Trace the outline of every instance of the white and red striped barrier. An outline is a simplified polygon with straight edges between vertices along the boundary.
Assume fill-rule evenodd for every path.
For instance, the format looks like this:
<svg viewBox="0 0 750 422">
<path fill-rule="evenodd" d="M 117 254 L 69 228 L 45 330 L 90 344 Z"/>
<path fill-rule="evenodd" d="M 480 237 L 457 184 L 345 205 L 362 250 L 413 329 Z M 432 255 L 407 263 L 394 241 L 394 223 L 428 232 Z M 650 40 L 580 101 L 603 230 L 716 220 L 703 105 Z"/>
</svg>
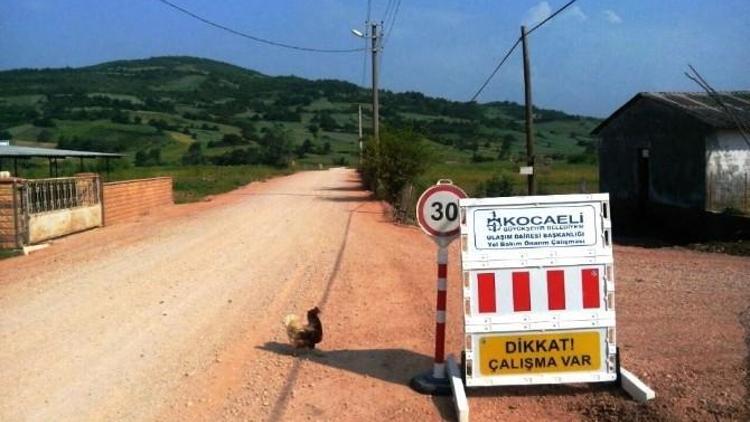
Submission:
<svg viewBox="0 0 750 422">
<path fill-rule="evenodd" d="M 436 378 L 445 378 L 445 342 L 446 320 L 447 294 L 447 267 L 448 253 L 447 248 L 439 247 L 437 255 L 437 291 L 435 348 L 433 375 Z"/>
<path fill-rule="evenodd" d="M 476 314 L 506 314 L 520 312 L 538 312 L 595 309 L 603 308 L 602 295 L 600 291 L 600 269 L 596 267 L 575 267 L 571 268 L 544 269 L 535 271 L 523 270 L 502 270 L 490 272 L 476 272 Z"/>
</svg>

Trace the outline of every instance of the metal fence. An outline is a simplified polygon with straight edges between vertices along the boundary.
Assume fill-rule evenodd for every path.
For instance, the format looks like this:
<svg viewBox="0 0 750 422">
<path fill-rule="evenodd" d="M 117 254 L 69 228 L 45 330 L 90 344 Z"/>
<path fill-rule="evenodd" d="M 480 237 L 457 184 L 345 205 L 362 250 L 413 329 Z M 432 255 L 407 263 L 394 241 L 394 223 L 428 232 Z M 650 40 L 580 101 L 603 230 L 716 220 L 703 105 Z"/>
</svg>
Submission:
<svg viewBox="0 0 750 422">
<path fill-rule="evenodd" d="M 95 205 L 100 202 L 100 187 L 98 177 L 59 178 L 30 180 L 26 181 L 26 203 L 29 214 L 46 212 L 63 209 Z"/>
</svg>

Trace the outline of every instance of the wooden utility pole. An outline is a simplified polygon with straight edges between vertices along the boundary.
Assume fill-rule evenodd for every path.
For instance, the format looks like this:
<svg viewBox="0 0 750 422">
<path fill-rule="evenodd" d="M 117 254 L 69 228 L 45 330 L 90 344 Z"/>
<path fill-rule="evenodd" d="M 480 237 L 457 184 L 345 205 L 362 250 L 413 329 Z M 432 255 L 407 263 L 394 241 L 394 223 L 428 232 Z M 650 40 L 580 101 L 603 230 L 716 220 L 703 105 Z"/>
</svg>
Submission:
<svg viewBox="0 0 750 422">
<path fill-rule="evenodd" d="M 379 45 L 378 24 L 373 22 L 371 26 L 372 36 L 372 91 L 373 113 L 373 136 L 376 143 L 379 143 L 379 110 L 378 87 L 378 71 L 379 67 L 378 58 Z"/>
<path fill-rule="evenodd" d="M 533 128 L 533 106 L 531 90 L 531 78 L 529 60 L 527 33 L 525 26 L 521 26 L 521 35 L 523 51 L 524 84 L 525 98 L 525 115 L 526 121 L 525 126 L 526 132 L 527 166 L 531 167 L 531 174 L 528 175 L 528 195 L 536 195 L 536 182 L 535 178 L 536 168 L 534 167 L 535 163 Z"/>
</svg>

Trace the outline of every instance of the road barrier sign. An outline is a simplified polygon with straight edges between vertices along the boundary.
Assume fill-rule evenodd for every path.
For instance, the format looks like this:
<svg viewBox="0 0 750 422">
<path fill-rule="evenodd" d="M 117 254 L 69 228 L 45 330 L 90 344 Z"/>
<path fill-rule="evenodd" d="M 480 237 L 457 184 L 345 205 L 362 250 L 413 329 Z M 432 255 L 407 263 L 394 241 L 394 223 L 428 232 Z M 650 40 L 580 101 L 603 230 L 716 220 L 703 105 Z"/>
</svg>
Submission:
<svg viewBox="0 0 750 422">
<path fill-rule="evenodd" d="M 466 386 L 539 384 L 614 381 L 618 375 L 615 324 L 614 279 L 608 194 L 593 194 L 472 199 L 460 199 L 461 258 L 463 279 Z"/>
</svg>

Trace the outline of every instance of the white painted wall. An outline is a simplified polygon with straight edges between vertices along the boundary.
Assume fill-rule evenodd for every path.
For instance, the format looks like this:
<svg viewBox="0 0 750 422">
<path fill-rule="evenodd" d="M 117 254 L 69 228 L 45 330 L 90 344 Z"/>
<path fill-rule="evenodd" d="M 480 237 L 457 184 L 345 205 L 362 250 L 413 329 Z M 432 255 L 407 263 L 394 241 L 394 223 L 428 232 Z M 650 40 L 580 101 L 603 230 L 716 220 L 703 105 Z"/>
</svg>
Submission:
<svg viewBox="0 0 750 422">
<path fill-rule="evenodd" d="M 706 138 L 706 209 L 712 211 L 722 211 L 728 208 L 750 212 L 750 147 L 738 130 L 721 130 L 713 133 Z"/>
<path fill-rule="evenodd" d="M 31 214 L 29 218 L 29 243 L 33 244 L 50 239 L 81 231 L 102 225 L 102 211 L 100 203 L 93 206 L 85 206 L 35 214 Z"/>
</svg>

